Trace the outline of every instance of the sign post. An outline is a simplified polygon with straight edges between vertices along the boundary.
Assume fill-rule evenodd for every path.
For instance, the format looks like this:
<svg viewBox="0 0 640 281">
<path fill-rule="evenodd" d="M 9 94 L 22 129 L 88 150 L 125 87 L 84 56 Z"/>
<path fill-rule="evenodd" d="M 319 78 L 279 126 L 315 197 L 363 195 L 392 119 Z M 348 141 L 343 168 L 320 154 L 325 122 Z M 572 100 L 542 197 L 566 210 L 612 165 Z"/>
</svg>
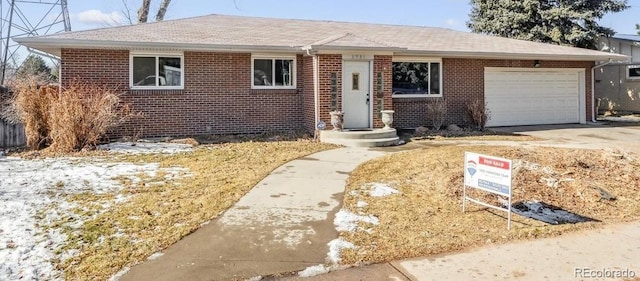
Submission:
<svg viewBox="0 0 640 281">
<path fill-rule="evenodd" d="M 483 206 L 507 212 L 508 214 L 508 220 L 507 229 L 510 229 L 511 223 L 512 177 L 512 160 L 468 152 L 465 152 L 464 173 L 463 201 L 462 208 L 465 213 L 466 201 L 472 202 Z M 508 206 L 505 208 L 486 203 L 474 198 L 467 196 L 467 188 L 473 188 L 503 196 L 508 197 Z"/>
</svg>

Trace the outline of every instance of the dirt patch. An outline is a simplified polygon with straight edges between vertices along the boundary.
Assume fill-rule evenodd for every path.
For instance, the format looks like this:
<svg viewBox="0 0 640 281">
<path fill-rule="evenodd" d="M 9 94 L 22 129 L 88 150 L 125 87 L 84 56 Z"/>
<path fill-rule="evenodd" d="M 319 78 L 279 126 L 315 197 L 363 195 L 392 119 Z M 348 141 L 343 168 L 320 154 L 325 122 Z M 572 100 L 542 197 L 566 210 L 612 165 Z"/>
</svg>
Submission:
<svg viewBox="0 0 640 281">
<path fill-rule="evenodd" d="M 568 231 L 593 228 L 603 223 L 630 221 L 640 218 L 640 162 L 631 155 L 606 151 L 548 148 L 459 146 L 446 146 L 398 153 L 367 162 L 351 173 L 344 199 L 344 209 L 358 215 L 375 217 L 379 220 L 379 224 L 368 224 L 362 221 L 356 231 L 341 231 L 341 237 L 356 245 L 356 249 L 346 249 L 343 253 L 343 263 L 350 264 L 381 262 L 466 249 L 488 244 L 558 235 Z M 601 222 L 588 222 L 576 224 L 553 225 L 520 216 L 514 215 L 511 231 L 506 231 L 506 213 L 471 204 L 469 211 L 463 214 L 461 208 L 464 151 L 474 152 L 512 159 L 514 163 L 513 202 L 526 201 L 543 202 Z M 385 183 L 399 192 L 381 197 L 372 196 L 361 190 L 372 183 Z M 472 191 L 471 196 L 498 205 L 502 201 L 494 195 Z"/>
</svg>

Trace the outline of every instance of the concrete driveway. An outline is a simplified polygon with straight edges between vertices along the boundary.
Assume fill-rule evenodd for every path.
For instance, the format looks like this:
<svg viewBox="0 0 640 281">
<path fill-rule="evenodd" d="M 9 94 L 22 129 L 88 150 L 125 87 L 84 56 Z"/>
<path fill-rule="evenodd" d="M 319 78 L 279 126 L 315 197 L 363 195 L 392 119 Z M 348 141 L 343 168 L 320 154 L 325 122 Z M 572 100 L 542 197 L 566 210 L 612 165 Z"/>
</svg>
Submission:
<svg viewBox="0 0 640 281">
<path fill-rule="evenodd" d="M 490 128 L 495 131 L 523 134 L 546 139 L 537 143 L 541 145 L 551 145 L 555 146 L 594 149 L 617 149 L 640 154 L 640 124 L 627 125 L 621 126 L 613 124 L 596 123 L 584 125 L 579 124 L 559 125 L 548 125 L 526 126 Z"/>
</svg>

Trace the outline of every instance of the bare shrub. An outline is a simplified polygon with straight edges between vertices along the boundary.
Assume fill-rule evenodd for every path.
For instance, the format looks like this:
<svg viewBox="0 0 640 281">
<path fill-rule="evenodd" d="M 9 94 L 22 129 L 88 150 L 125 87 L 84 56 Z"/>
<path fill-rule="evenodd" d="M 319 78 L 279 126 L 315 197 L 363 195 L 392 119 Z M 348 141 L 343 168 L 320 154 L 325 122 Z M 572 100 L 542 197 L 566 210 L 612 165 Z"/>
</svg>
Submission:
<svg viewBox="0 0 640 281">
<path fill-rule="evenodd" d="M 47 83 L 48 79 L 40 75 L 30 75 L 19 79 L 13 80 L 9 86 L 13 90 L 13 94 L 9 99 L 9 104 L 3 111 L 3 118 L 13 123 L 23 123 L 25 127 L 25 132 L 27 140 L 27 145 L 32 149 L 40 149 L 49 145 L 51 141 L 49 137 L 50 128 L 49 119 L 49 109 L 59 90 L 57 86 L 41 86 Z"/>
<path fill-rule="evenodd" d="M 132 117 L 133 113 L 129 105 L 120 103 L 120 94 L 114 90 L 84 83 L 74 82 L 61 90 L 56 86 L 38 86 L 37 79 L 27 78 L 17 84 L 12 106 L 14 114 L 24 124 L 29 147 L 33 149 L 41 149 L 47 147 L 54 152 L 67 152 L 80 150 L 84 148 L 93 148 L 105 134 L 108 129 L 118 125 Z"/>
<path fill-rule="evenodd" d="M 93 85 L 78 83 L 73 83 L 68 87 L 64 88 L 52 105 L 50 112 L 51 136 L 52 141 L 51 150 L 59 152 L 63 152 L 95 147 L 99 141 L 105 134 L 107 130 L 120 124 L 130 117 L 132 113 L 128 104 L 120 105 L 120 94 L 113 90 Z"/>
<path fill-rule="evenodd" d="M 446 103 L 444 99 L 439 98 L 430 103 L 427 106 L 427 114 L 432 126 L 434 130 L 439 130 L 443 125 L 445 121 L 445 117 L 447 110 Z"/>
<path fill-rule="evenodd" d="M 484 130 L 487 122 L 490 118 L 490 112 L 488 109 L 486 104 L 481 97 L 475 97 L 471 102 L 467 104 L 466 112 L 466 116 L 470 124 L 476 129 L 480 130 Z"/>
</svg>

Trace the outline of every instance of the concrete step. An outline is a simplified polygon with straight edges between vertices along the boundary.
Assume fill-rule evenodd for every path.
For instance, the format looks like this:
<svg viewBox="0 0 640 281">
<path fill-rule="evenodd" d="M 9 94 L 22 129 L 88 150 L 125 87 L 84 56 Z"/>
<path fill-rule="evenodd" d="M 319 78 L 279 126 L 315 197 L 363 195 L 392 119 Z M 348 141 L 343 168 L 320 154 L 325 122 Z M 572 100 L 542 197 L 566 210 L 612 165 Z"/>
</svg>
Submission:
<svg viewBox="0 0 640 281">
<path fill-rule="evenodd" d="M 399 141 L 399 137 L 398 136 L 390 138 L 368 139 L 352 139 L 338 138 L 336 139 L 332 138 L 328 138 L 321 140 L 322 142 L 335 144 L 339 145 L 343 145 L 349 147 L 379 147 L 392 146 L 397 145 Z"/>
<path fill-rule="evenodd" d="M 350 131 L 346 130 L 342 131 L 333 131 L 331 130 L 321 131 L 321 140 L 326 139 L 377 139 L 392 138 L 397 137 L 397 131 L 394 129 L 373 129 L 375 130 L 359 131 Z"/>
</svg>

